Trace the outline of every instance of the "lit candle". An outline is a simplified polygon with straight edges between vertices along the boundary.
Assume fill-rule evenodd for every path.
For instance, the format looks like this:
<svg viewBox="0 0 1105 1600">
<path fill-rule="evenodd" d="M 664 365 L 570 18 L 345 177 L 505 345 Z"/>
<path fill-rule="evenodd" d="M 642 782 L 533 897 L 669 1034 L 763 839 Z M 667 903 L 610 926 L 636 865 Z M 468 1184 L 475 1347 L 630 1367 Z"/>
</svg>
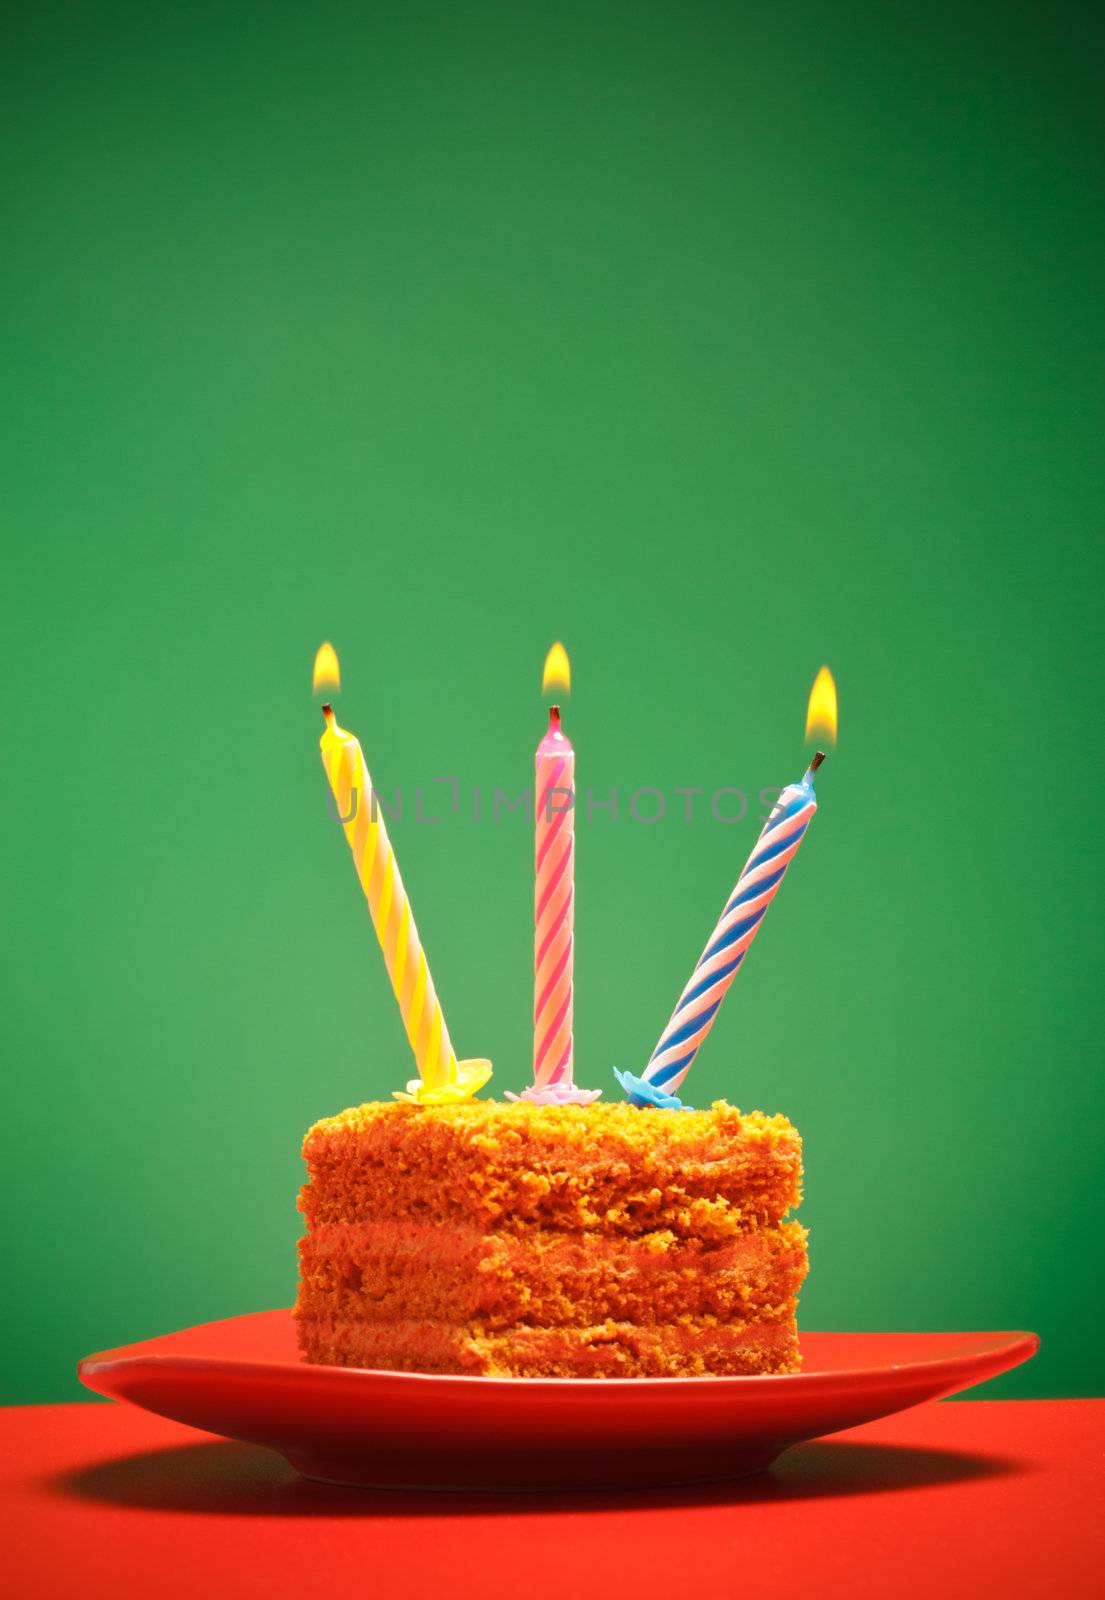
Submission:
<svg viewBox="0 0 1105 1600">
<path fill-rule="evenodd" d="M 677 1093 L 717 1015 L 725 997 L 808 830 L 817 806 L 813 777 L 825 756 L 818 750 L 801 781 L 783 790 L 769 817 L 641 1077 L 615 1069 L 615 1074 L 632 1104 L 680 1109 Z M 836 737 L 836 688 L 826 667 L 815 682 L 807 718 L 807 736 L 822 727 Z"/>
<path fill-rule="evenodd" d="M 358 739 L 338 725 L 331 706 L 322 706 L 326 728 L 319 742 L 322 760 L 376 932 L 420 1076 L 407 1084 L 407 1094 L 397 1096 L 427 1103 L 446 1103 L 469 1098 L 491 1078 L 491 1064 L 484 1059 L 458 1062 L 382 815 L 374 800 L 373 787 Z"/>
<path fill-rule="evenodd" d="M 562 729 L 559 706 L 550 707 L 548 728 L 535 753 L 535 959 L 533 1084 L 524 1091 L 522 1098 L 541 1105 L 587 1104 L 597 1099 L 602 1091 L 578 1089 L 573 1082 L 573 1025 L 575 760 L 573 746 Z M 546 660 L 543 688 L 560 687 L 570 690 L 570 666 L 562 644 L 554 644 Z"/>
</svg>

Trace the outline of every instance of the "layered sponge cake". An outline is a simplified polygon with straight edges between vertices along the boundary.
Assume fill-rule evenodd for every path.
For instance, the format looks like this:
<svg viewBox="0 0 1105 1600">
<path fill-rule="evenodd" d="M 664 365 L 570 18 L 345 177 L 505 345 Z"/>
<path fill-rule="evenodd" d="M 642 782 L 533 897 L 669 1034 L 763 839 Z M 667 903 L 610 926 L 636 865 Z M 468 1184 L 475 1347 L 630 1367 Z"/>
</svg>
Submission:
<svg viewBox="0 0 1105 1600">
<path fill-rule="evenodd" d="M 789 1372 L 798 1366 L 795 1301 L 807 1268 L 805 1229 L 785 1216 L 800 1197 L 801 1141 L 789 1121 L 718 1104 L 704 1112 L 644 1111 L 628 1104 L 569 1106 L 469 1102 L 435 1107 L 395 1103 L 363 1105 L 315 1124 L 303 1143 L 309 1178 L 299 1197 L 308 1231 L 300 1245 L 300 1287 L 295 1311 L 301 1348 L 308 1361 L 380 1369 L 513 1376 L 618 1377 Z"/>
</svg>

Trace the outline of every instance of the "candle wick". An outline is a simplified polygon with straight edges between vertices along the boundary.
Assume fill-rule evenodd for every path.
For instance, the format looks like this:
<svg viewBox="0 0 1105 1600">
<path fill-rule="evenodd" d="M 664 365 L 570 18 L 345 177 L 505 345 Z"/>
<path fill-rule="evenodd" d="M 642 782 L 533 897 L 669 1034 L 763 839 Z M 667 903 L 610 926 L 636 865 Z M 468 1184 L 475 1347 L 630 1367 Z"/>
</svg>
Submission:
<svg viewBox="0 0 1105 1600">
<path fill-rule="evenodd" d="M 821 765 L 826 757 L 826 752 L 818 750 L 815 754 L 809 765 L 809 772 L 815 772 Z"/>
<path fill-rule="evenodd" d="M 549 727 L 550 731 L 558 730 L 560 726 L 560 706 L 555 704 L 550 706 L 549 711 Z"/>
</svg>

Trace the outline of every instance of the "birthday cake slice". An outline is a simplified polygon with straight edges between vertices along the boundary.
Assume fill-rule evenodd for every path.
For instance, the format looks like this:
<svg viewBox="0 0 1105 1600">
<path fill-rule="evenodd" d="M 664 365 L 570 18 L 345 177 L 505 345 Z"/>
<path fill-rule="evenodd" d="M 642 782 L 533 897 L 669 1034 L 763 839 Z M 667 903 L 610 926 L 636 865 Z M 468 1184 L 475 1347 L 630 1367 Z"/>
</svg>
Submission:
<svg viewBox="0 0 1105 1600">
<path fill-rule="evenodd" d="M 799 1366 L 795 1303 L 807 1269 L 805 1229 L 786 1215 L 800 1198 L 801 1140 L 789 1121 L 716 1103 L 709 1111 L 653 1112 L 629 1105 L 545 1106 L 471 1101 L 454 1105 L 367 1104 L 315 1124 L 303 1143 L 309 1178 L 299 1202 L 308 1230 L 300 1245 L 300 1283 L 295 1313 L 301 1350 L 309 1362 L 399 1370 L 513 1376 L 656 1376 L 788 1372 Z"/>
</svg>

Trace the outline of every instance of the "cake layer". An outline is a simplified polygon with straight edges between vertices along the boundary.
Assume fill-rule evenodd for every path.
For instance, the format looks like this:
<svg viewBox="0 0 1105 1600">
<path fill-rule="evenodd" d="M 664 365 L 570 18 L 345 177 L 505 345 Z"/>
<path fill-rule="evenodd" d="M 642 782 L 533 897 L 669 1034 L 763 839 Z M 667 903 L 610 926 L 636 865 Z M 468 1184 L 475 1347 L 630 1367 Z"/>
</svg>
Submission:
<svg viewBox="0 0 1105 1600">
<path fill-rule="evenodd" d="M 545 1329 L 522 1326 L 501 1334 L 474 1325 L 462 1329 L 427 1321 L 367 1322 L 324 1316 L 298 1322 L 301 1349 L 309 1362 L 387 1370 L 523 1377 L 636 1377 L 733 1375 L 797 1371 L 800 1361 L 794 1317 L 774 1322 L 717 1324 L 708 1319 L 682 1321 L 645 1327 L 611 1320 L 594 1326 Z"/>
<path fill-rule="evenodd" d="M 591 1229 L 631 1236 L 668 1230 L 681 1237 L 717 1242 L 754 1227 L 775 1225 L 800 1198 L 801 1140 L 784 1116 L 744 1115 L 721 1101 L 706 1111 L 678 1112 L 641 1110 L 625 1103 L 581 1107 L 471 1102 L 455 1106 L 419 1107 L 400 1103 L 363 1105 L 322 1121 L 309 1130 L 303 1148 L 310 1180 L 300 1194 L 300 1207 L 311 1230 L 325 1223 L 406 1220 L 512 1233 L 536 1225 L 575 1234 Z"/>
<path fill-rule="evenodd" d="M 672 1323 L 682 1316 L 769 1321 L 791 1316 L 807 1266 L 805 1229 L 796 1221 L 746 1232 L 713 1246 L 666 1231 L 631 1237 L 593 1233 L 565 1234 L 530 1228 L 519 1234 L 405 1223 L 320 1224 L 300 1242 L 301 1274 L 296 1316 L 372 1322 L 421 1321 L 459 1325 L 476 1322 L 492 1332 L 523 1323 L 538 1328 L 563 1325 L 588 1326 L 610 1320 L 648 1325 Z"/>
</svg>

